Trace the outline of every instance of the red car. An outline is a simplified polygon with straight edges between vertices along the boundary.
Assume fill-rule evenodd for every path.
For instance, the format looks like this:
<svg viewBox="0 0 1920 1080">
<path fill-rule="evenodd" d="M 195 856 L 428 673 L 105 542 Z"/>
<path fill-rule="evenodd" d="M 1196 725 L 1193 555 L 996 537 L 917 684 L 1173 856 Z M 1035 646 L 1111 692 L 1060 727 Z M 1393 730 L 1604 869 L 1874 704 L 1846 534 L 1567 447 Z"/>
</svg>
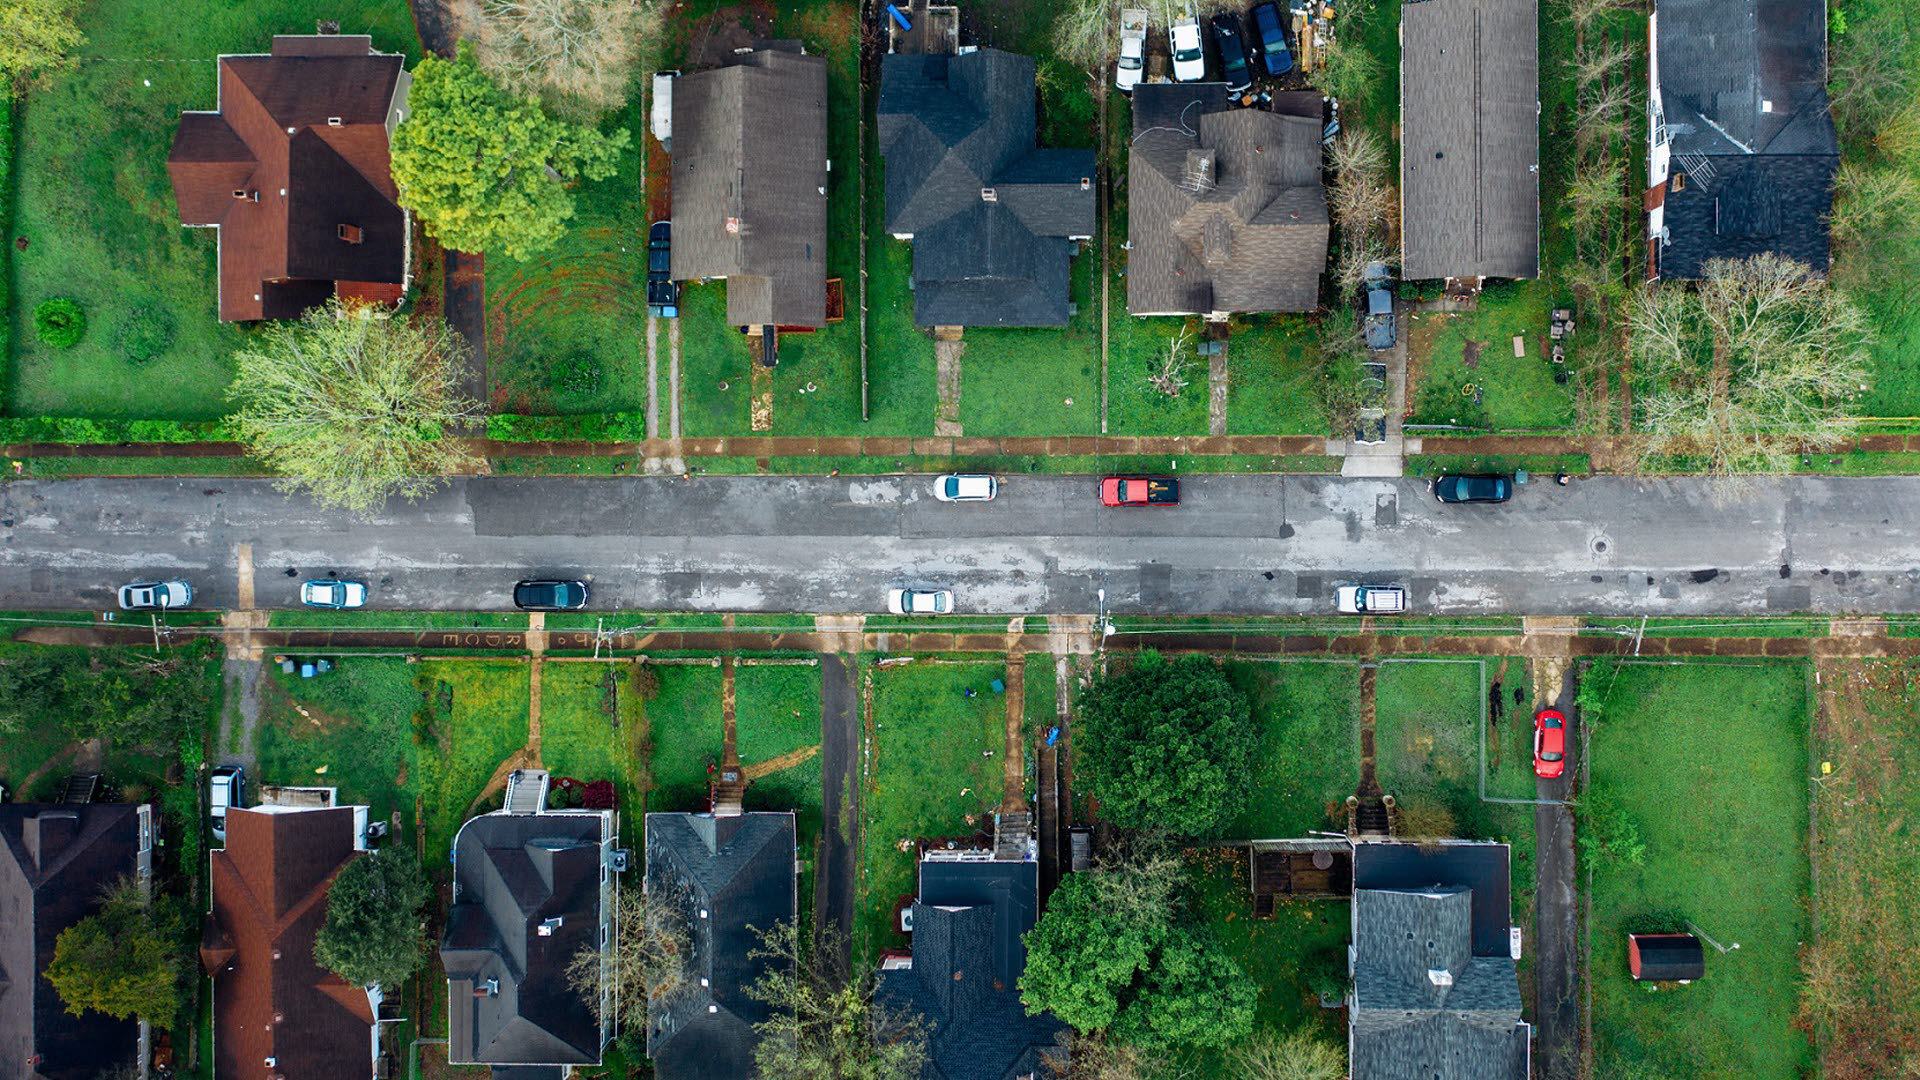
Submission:
<svg viewBox="0 0 1920 1080">
<path fill-rule="evenodd" d="M 1110 507 L 1131 506 L 1162 506 L 1178 504 L 1179 499 L 1179 485 L 1177 479 L 1139 476 L 1113 476 L 1102 479 L 1100 491 L 1102 505 Z"/>
<path fill-rule="evenodd" d="M 1534 732 L 1534 767 L 1537 776 L 1548 780 L 1562 776 L 1565 767 L 1566 745 L 1566 723 L 1564 715 L 1556 709 L 1542 709 L 1536 714 Z"/>
</svg>

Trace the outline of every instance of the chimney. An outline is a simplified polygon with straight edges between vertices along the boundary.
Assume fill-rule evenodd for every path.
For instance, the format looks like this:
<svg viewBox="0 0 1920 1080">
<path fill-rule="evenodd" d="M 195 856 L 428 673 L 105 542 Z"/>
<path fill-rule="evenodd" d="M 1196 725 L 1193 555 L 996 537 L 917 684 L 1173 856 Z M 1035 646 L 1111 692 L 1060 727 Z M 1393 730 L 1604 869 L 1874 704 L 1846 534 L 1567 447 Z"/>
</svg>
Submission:
<svg viewBox="0 0 1920 1080">
<path fill-rule="evenodd" d="M 339 239 L 350 245 L 360 245 L 363 241 L 362 229 L 358 226 L 344 223 L 337 225 L 337 235 Z"/>
<path fill-rule="evenodd" d="M 983 187 L 980 194 L 983 202 L 992 203 L 997 203 L 997 194 L 994 188 L 990 187 Z"/>
<path fill-rule="evenodd" d="M 741 231 L 742 223 L 740 218 L 736 217 L 729 217 L 725 219 L 725 231 L 727 235 L 736 235 Z"/>
<path fill-rule="evenodd" d="M 484 983 L 476 985 L 473 990 L 472 995 L 475 999 L 483 999 L 497 996 L 499 992 L 499 986 L 497 978 L 491 978 Z"/>
<path fill-rule="evenodd" d="M 554 932 L 562 926 L 564 920 L 560 917 L 550 917 L 542 922 L 537 929 L 538 936 L 545 937 L 552 937 Z"/>
<path fill-rule="evenodd" d="M 1090 190 L 1091 182 L 1090 177 L 1082 177 L 1080 180 L 1080 190 L 1085 191 Z"/>
<path fill-rule="evenodd" d="M 1450 971 L 1444 968 L 1428 969 L 1428 976 L 1433 985 L 1437 987 L 1450 987 L 1454 981 Z"/>
<path fill-rule="evenodd" d="M 337 128 L 343 126 L 343 118 L 335 116 L 333 117 L 328 117 L 326 122 L 328 126 Z"/>
<path fill-rule="evenodd" d="M 45 869 L 64 848 L 80 833 L 79 815 L 72 810 L 52 810 L 39 813 L 24 821 L 22 829 L 22 840 L 36 867 Z"/>
</svg>

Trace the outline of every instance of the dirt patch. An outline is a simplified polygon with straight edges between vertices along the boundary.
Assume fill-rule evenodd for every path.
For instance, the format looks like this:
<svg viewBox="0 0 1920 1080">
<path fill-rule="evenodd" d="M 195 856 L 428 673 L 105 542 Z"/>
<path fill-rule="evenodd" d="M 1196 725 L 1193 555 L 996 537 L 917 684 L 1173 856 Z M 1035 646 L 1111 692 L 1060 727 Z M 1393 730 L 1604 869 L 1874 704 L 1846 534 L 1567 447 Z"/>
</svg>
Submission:
<svg viewBox="0 0 1920 1080">
<path fill-rule="evenodd" d="M 1487 343 L 1474 340 L 1467 340 L 1463 346 L 1463 365 L 1469 369 L 1477 369 L 1482 352 Z"/>
<path fill-rule="evenodd" d="M 759 41 L 770 38 L 776 10 L 771 0 L 749 0 L 743 3 L 725 5 L 695 22 L 689 34 L 683 70 L 698 70 L 723 66 L 730 61 L 736 49 L 749 49 Z"/>
<path fill-rule="evenodd" d="M 814 745 L 803 747 L 764 761 L 744 766 L 742 770 L 743 777 L 750 782 L 772 774 L 796 767 L 815 757 L 820 752 L 820 745 Z"/>
</svg>

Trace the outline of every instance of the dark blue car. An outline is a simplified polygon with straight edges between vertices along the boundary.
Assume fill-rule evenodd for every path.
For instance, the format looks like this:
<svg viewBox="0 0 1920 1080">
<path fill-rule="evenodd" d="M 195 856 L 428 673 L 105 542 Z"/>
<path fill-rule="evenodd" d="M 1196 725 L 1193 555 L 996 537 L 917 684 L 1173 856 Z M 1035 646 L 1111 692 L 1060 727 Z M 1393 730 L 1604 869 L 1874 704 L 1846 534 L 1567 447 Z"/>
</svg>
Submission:
<svg viewBox="0 0 1920 1080">
<path fill-rule="evenodd" d="M 1277 3 L 1264 2 L 1254 6 L 1251 11 L 1254 50 L 1269 76 L 1278 77 L 1292 70 L 1294 65 L 1289 46 L 1287 23 Z"/>
<path fill-rule="evenodd" d="M 1221 57 L 1222 78 L 1231 93 L 1241 93 L 1251 88 L 1251 76 L 1246 48 L 1242 39 L 1242 30 L 1238 16 L 1230 13 L 1213 15 L 1209 23 L 1215 43 Z"/>
</svg>

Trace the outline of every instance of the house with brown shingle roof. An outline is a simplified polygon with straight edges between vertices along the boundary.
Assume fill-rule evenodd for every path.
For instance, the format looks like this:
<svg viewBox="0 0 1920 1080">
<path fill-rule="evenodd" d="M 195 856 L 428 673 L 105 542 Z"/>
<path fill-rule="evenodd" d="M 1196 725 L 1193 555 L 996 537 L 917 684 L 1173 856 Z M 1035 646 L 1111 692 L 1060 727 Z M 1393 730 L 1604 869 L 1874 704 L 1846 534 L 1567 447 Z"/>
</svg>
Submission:
<svg viewBox="0 0 1920 1080">
<path fill-rule="evenodd" d="M 726 279 L 728 325 L 742 327 L 777 326 L 819 328 L 827 325 L 827 66 L 824 58 L 806 55 L 798 41 L 773 41 L 736 57 L 727 66 L 680 76 L 673 88 L 672 215 L 672 276 L 675 280 Z"/>
<path fill-rule="evenodd" d="M 99 911 L 105 890 L 123 878 L 150 879 L 155 824 L 149 805 L 63 803 L 0 805 L 0 1077 L 30 1080 L 89 1080 L 137 1058 L 137 1026 L 134 1020 L 117 1020 L 94 1010 L 72 1015 L 46 976 L 59 934 Z"/>
<path fill-rule="evenodd" d="M 379 1050 L 378 1010 L 383 998 L 381 987 L 352 985 L 315 962 L 314 941 L 325 919 L 327 895 L 339 871 L 365 851 L 367 806 L 302 807 L 264 806 L 227 812 L 227 847 L 210 852 L 210 911 L 203 926 L 201 961 L 213 984 L 213 1057 L 216 1080 L 353 1080 L 372 1077 Z"/>
<path fill-rule="evenodd" d="M 1316 93 L 1278 94 L 1272 110 L 1232 106 L 1223 83 L 1152 83 L 1135 87 L 1129 190 L 1128 311 L 1135 316 L 1198 314 L 1221 320 L 1234 313 L 1311 311 L 1317 309 L 1319 278 L 1325 269 L 1329 227 L 1326 195 L 1321 179 L 1321 99 Z"/>
<path fill-rule="evenodd" d="M 410 275 L 410 222 L 390 173 L 389 138 L 404 117 L 410 80 L 401 55 L 374 52 L 369 35 L 274 36 L 270 53 L 219 56 L 217 109 L 182 112 L 168 164 L 183 225 L 217 229 L 219 317 L 225 321 L 293 318 L 334 296 L 380 303 L 396 303 L 404 294 Z"/>
</svg>

